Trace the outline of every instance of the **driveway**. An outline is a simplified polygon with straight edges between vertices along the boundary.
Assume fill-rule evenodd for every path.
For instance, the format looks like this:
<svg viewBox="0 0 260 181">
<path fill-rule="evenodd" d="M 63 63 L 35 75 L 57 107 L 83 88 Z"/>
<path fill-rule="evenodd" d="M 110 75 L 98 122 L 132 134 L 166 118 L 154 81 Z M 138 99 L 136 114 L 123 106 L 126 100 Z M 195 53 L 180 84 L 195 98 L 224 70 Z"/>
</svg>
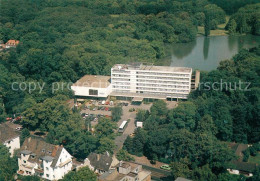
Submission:
<svg viewBox="0 0 260 181">
<path fill-rule="evenodd" d="M 127 127 L 123 133 L 115 138 L 115 142 L 116 148 L 114 152 L 115 154 L 122 148 L 123 144 L 127 137 L 129 135 L 134 132 L 134 131 L 136 127 L 135 123 L 136 113 L 137 113 L 136 111 L 132 112 L 129 112 L 129 109 L 134 108 L 137 110 L 138 109 L 140 109 L 149 110 L 152 104 L 143 104 L 139 105 L 132 105 L 124 106 L 122 107 L 123 111 L 123 113 L 120 120 L 117 124 L 118 124 L 118 128 L 121 125 L 124 120 L 126 120 L 130 119 L 130 120 Z"/>
</svg>

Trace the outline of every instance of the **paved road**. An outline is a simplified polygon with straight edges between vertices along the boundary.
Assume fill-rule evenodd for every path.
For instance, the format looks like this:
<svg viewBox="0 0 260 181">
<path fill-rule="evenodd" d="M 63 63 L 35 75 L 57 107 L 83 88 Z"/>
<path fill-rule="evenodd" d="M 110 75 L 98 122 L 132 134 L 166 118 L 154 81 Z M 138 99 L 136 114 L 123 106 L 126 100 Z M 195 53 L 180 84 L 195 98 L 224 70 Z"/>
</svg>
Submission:
<svg viewBox="0 0 260 181">
<path fill-rule="evenodd" d="M 134 132 L 135 128 L 136 128 L 135 124 L 136 112 L 129 112 L 129 109 L 134 108 L 137 110 L 138 109 L 143 109 L 147 110 L 150 109 L 151 105 L 152 104 L 143 104 L 139 106 L 135 105 L 131 105 L 125 106 L 122 107 L 123 111 L 123 114 L 119 122 L 118 123 L 118 128 L 124 120 L 126 120 L 130 119 L 130 122 L 129 122 L 127 127 L 123 133 L 120 136 L 116 137 L 115 142 L 116 147 L 115 152 L 115 154 L 122 148 L 123 144 L 127 137 L 129 135 Z"/>
</svg>

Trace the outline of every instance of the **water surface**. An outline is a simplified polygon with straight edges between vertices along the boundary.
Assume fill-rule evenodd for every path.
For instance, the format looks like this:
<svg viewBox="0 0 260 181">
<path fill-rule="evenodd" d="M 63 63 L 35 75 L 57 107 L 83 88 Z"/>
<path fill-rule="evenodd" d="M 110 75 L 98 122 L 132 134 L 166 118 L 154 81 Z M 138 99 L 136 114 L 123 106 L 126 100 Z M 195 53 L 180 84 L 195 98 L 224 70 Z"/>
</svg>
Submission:
<svg viewBox="0 0 260 181">
<path fill-rule="evenodd" d="M 190 67 L 194 69 L 204 70 L 205 71 L 209 71 L 217 68 L 218 65 L 221 60 L 229 59 L 239 52 L 240 49 L 244 48 L 248 49 L 260 45 L 260 36 L 246 35 L 242 36 L 222 36 L 202 37 L 204 36 L 197 37 L 195 41 L 188 43 L 180 43 L 171 45 L 168 47 L 171 58 L 171 66 L 175 66 Z"/>
</svg>

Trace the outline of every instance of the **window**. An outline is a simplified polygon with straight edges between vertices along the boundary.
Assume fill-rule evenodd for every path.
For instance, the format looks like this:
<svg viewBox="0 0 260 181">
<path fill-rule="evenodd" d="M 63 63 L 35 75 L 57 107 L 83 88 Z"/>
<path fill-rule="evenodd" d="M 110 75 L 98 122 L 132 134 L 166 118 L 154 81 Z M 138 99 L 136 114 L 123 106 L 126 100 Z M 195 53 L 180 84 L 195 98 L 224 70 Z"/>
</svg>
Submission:
<svg viewBox="0 0 260 181">
<path fill-rule="evenodd" d="M 48 166 L 47 168 L 46 166 L 46 170 L 49 170 Z"/>
<path fill-rule="evenodd" d="M 24 163 L 27 163 L 25 162 L 27 161 L 23 160 Z"/>
<path fill-rule="evenodd" d="M 89 90 L 89 95 L 98 95 L 98 90 L 90 89 Z"/>
<path fill-rule="evenodd" d="M 62 159 L 60 159 L 60 162 L 62 162 Z"/>
<path fill-rule="evenodd" d="M 49 177 L 49 174 L 46 174 L 46 177 Z"/>
</svg>

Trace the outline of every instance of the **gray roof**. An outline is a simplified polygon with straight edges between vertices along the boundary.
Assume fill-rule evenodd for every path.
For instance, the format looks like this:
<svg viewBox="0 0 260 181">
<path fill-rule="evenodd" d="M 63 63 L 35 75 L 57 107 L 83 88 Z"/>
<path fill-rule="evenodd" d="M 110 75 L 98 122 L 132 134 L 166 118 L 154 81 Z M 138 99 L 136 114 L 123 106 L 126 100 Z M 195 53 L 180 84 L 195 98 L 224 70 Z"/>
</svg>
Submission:
<svg viewBox="0 0 260 181">
<path fill-rule="evenodd" d="M 44 156 L 40 158 L 49 162 L 51 162 L 54 158 L 55 157 L 48 156 Z"/>
<path fill-rule="evenodd" d="M 107 152 L 103 154 L 101 154 L 91 153 L 88 157 L 89 160 L 91 165 L 96 169 L 105 170 L 103 171 L 108 171 L 112 162 L 112 158 L 108 152 Z"/>
<path fill-rule="evenodd" d="M 21 150 L 22 151 L 19 153 L 23 154 L 28 155 L 32 152 L 31 151 L 27 150 Z"/>
<path fill-rule="evenodd" d="M 3 123 L 1 124 L 0 125 L 0 142 L 3 143 L 7 141 L 11 140 L 19 136 L 19 134 L 14 130 L 7 125 L 7 123 Z"/>
<path fill-rule="evenodd" d="M 28 137 L 30 138 L 26 138 L 21 148 L 22 151 L 19 153 L 27 153 L 31 152 L 30 155 L 31 155 L 28 160 L 33 163 L 35 162 L 40 163 L 40 160 L 43 159 L 48 161 L 52 161 L 51 167 L 55 167 L 60 155 L 63 148 L 63 146 L 55 145 L 50 144 L 45 142 L 44 139 L 36 137 Z"/>
<path fill-rule="evenodd" d="M 176 177 L 178 178 L 174 181 L 191 181 L 191 180 L 181 177 Z"/>
</svg>

